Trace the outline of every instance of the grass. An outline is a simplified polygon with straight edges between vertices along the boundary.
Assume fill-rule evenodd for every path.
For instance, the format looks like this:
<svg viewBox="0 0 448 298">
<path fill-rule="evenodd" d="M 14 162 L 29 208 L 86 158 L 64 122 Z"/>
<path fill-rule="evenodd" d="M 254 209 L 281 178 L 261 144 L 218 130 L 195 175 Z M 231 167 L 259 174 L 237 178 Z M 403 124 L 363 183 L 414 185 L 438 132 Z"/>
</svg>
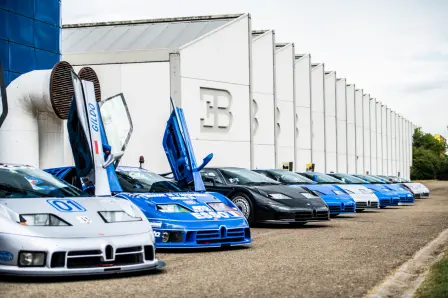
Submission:
<svg viewBox="0 0 448 298">
<path fill-rule="evenodd" d="M 448 297 L 448 250 L 446 250 L 443 257 L 440 261 L 433 265 L 421 286 L 417 291 L 415 295 L 416 298 L 436 298 L 441 297 L 445 298 Z"/>
</svg>

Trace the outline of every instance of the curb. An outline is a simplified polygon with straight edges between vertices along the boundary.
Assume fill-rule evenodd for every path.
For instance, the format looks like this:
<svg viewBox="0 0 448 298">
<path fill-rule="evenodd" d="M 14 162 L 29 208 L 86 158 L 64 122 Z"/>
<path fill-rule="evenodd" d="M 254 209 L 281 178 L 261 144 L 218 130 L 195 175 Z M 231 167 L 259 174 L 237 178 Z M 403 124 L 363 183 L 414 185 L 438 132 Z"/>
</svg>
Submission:
<svg viewBox="0 0 448 298">
<path fill-rule="evenodd" d="M 438 260 L 440 259 L 448 242 L 448 229 L 445 229 L 434 239 L 417 252 L 416 252 L 412 258 L 407 261 L 402 265 L 393 273 L 367 293 L 364 297 L 367 298 L 394 297 L 412 297 L 424 279 L 424 278 L 428 272 L 428 268 Z"/>
</svg>

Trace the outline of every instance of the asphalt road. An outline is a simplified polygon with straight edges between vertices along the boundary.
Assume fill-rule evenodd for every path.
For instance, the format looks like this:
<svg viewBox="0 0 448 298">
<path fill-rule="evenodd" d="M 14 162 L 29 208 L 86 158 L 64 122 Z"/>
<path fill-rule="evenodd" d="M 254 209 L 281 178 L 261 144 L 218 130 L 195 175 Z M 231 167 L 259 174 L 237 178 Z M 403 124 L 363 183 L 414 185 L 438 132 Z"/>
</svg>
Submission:
<svg viewBox="0 0 448 298">
<path fill-rule="evenodd" d="M 97 279 L 40 280 L 36 281 L 12 280 L 0 281 L 0 297 L 7 297 L 93 297 L 127 297 L 134 296 L 157 297 L 290 297 L 360 297 L 373 287 L 427 243 L 448 227 L 448 182 L 430 182 L 426 184 L 432 189 L 432 198 L 424 200 L 417 200 L 416 206 L 387 208 L 334 219 L 324 224 L 310 224 L 303 227 L 267 226 L 252 228 L 253 243 L 249 248 L 225 250 L 199 251 L 184 253 L 158 253 L 158 258 L 166 262 L 167 266 L 161 273 Z"/>
</svg>

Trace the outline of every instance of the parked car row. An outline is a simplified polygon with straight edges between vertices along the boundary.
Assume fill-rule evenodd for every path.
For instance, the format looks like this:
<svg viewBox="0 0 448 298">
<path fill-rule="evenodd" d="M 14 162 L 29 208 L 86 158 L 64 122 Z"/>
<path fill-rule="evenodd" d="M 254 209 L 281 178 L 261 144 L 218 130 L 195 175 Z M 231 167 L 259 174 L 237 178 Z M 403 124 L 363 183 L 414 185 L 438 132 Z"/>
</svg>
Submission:
<svg viewBox="0 0 448 298">
<path fill-rule="evenodd" d="M 97 103 L 93 83 L 81 80 L 73 72 L 72 77 L 75 92 L 67 124 L 67 128 L 75 165 L 40 170 L 29 166 L 0 163 L 0 274 L 37 276 L 106 274 L 159 269 L 166 265 L 156 257 L 156 249 L 173 249 L 223 247 L 248 245 L 252 242 L 250 224 L 271 223 L 303 225 L 310 222 L 329 221 L 331 217 L 346 213 L 354 213 L 369 208 L 383 208 L 390 206 L 414 204 L 414 197 L 429 197 L 429 191 L 421 186 L 395 177 L 385 177 L 309 172 L 299 173 L 275 169 L 255 170 L 233 167 L 206 167 L 214 155 L 207 156 L 199 166 L 196 162 L 182 109 L 174 105 L 163 137 L 163 146 L 171 168 L 171 175 L 159 175 L 141 167 L 119 166 L 132 132 L 132 121 L 122 93 Z"/>
</svg>

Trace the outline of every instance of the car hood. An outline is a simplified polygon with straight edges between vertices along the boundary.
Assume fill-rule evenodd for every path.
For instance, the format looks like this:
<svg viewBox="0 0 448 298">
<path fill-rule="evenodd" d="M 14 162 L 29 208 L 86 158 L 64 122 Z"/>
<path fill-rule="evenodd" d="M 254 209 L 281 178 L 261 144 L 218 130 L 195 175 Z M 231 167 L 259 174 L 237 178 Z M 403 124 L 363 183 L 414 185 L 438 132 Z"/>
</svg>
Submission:
<svg viewBox="0 0 448 298">
<path fill-rule="evenodd" d="M 151 232 L 151 228 L 147 220 L 139 209 L 128 201 L 119 198 L 109 197 L 105 198 L 93 197 L 78 197 L 76 198 L 34 198 L 12 199 L 0 199 L 0 215 L 1 219 L 4 224 L 4 229 L 0 223 L 0 232 L 31 236 L 54 238 L 77 238 L 118 236 Z M 57 216 L 70 224 L 72 226 L 27 226 L 18 224 L 20 214 L 52 214 Z M 135 217 L 140 217 L 141 221 L 106 223 L 99 214 L 100 211 L 123 211 Z"/>
<path fill-rule="evenodd" d="M 395 191 L 400 192 L 410 193 L 408 189 L 403 186 L 399 184 L 387 184 L 386 187 L 390 189 Z"/>
<path fill-rule="evenodd" d="M 382 192 L 386 193 L 390 192 L 390 189 L 389 189 L 382 184 L 365 184 L 364 186 L 367 188 L 372 190 L 376 192 Z"/>
<path fill-rule="evenodd" d="M 263 185 L 259 186 L 250 187 L 261 192 L 261 194 L 283 194 L 293 199 L 274 199 L 270 198 L 273 202 L 279 203 L 292 208 L 297 207 L 301 208 L 318 207 L 322 207 L 327 206 L 325 202 L 319 197 L 313 196 L 309 198 L 302 193 L 296 189 L 301 186 L 292 187 L 287 185 Z M 305 194 L 309 194 L 307 191 Z"/>
<path fill-rule="evenodd" d="M 402 185 L 404 185 L 410 188 L 413 192 L 418 193 L 428 192 L 429 191 L 423 184 L 419 183 L 414 183 L 410 182 L 412 183 L 402 183 Z"/>
<path fill-rule="evenodd" d="M 214 193 L 198 193 L 194 192 L 176 193 L 122 193 L 117 196 L 131 201 L 141 209 L 147 218 L 155 219 L 154 218 L 160 219 L 184 221 L 215 221 L 219 219 L 224 220 L 228 220 L 232 219 L 239 220 L 244 220 L 244 216 L 239 211 L 237 207 L 232 202 L 222 195 Z M 157 205 L 162 205 L 160 204 L 179 205 L 189 210 L 186 212 L 162 212 L 157 209 Z M 223 203 L 232 209 L 230 210 L 214 210 L 208 203 Z"/>
</svg>

